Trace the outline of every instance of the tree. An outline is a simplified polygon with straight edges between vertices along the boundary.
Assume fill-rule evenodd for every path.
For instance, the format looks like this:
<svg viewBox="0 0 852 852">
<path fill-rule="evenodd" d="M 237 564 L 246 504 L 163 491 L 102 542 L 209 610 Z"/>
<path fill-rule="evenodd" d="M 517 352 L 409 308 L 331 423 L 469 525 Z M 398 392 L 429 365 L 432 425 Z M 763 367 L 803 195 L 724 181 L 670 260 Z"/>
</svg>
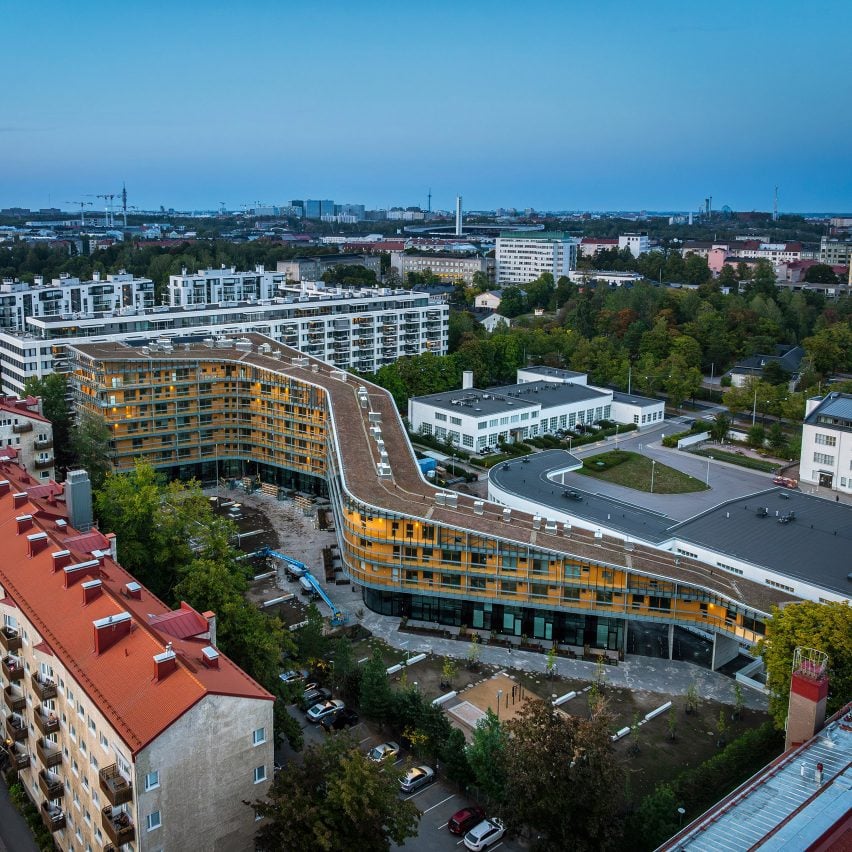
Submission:
<svg viewBox="0 0 852 852">
<path fill-rule="evenodd" d="M 24 394 L 42 398 L 42 415 L 52 422 L 55 465 L 58 475 L 63 474 L 73 463 L 70 442 L 71 420 L 66 399 L 67 389 L 66 375 L 58 373 L 52 373 L 41 378 L 29 377 L 24 384 Z"/>
<path fill-rule="evenodd" d="M 808 268 L 805 274 L 805 281 L 812 283 L 823 283 L 832 285 L 836 285 L 838 280 L 837 276 L 830 265 L 818 263 Z"/>
<path fill-rule="evenodd" d="M 452 658 L 446 657 L 443 662 L 442 666 L 441 681 L 442 688 L 451 688 L 453 680 L 454 680 L 458 673 L 458 665 Z"/>
<path fill-rule="evenodd" d="M 391 714 L 393 699 L 392 691 L 389 683 L 385 663 L 380 650 L 375 648 L 370 659 L 363 667 L 360 685 L 359 702 L 361 710 L 364 715 L 379 722 L 385 722 Z"/>
<path fill-rule="evenodd" d="M 772 264 L 767 260 L 762 259 L 757 262 L 753 273 L 751 279 L 746 288 L 746 292 L 748 296 L 753 296 L 759 294 L 773 299 L 777 294 L 778 290 L 776 282 L 776 275 Z"/>
<path fill-rule="evenodd" d="M 548 678 L 552 678 L 556 674 L 557 666 L 557 654 L 556 647 L 552 646 L 548 651 L 546 657 L 546 674 Z"/>
<path fill-rule="evenodd" d="M 643 798 L 639 807 L 631 817 L 628 824 L 627 835 L 633 839 L 634 848 L 641 850 L 654 850 L 678 831 L 679 823 L 678 807 L 680 803 L 675 792 L 669 784 L 662 783 L 658 785 L 652 794 Z"/>
<path fill-rule="evenodd" d="M 276 776 L 267 800 L 257 800 L 251 804 L 258 815 L 269 818 L 256 837 L 258 848 L 270 852 L 303 852 L 307 849 L 332 851 L 340 849 L 342 841 L 357 839 L 357 849 L 366 852 L 384 852 L 390 848 L 391 842 L 401 846 L 405 838 L 416 836 L 419 814 L 413 802 L 400 800 L 395 774 L 383 772 L 381 766 L 368 760 L 346 734 L 339 734 L 328 738 L 319 746 L 308 746 L 301 764 L 292 763 Z"/>
<path fill-rule="evenodd" d="M 590 720 L 564 715 L 544 701 L 528 701 L 515 718 L 505 724 L 511 747 L 507 752 L 507 770 L 504 803 L 500 809 L 510 825 L 527 825 L 540 835 L 539 848 L 549 850 L 598 850 L 612 848 L 619 840 L 620 822 L 617 817 L 620 805 L 614 791 L 623 789 L 623 767 L 613 759 L 609 728 L 611 720 L 603 715 Z"/>
<path fill-rule="evenodd" d="M 487 799 L 495 805 L 504 802 L 507 777 L 507 736 L 496 714 L 488 707 L 485 716 L 478 721 L 474 730 L 471 743 L 467 749 L 467 759 L 476 785 Z"/>
<path fill-rule="evenodd" d="M 780 423 L 774 422 L 770 427 L 768 435 L 769 446 L 776 451 L 782 451 L 788 442 L 787 436 L 783 431 Z"/>
<path fill-rule="evenodd" d="M 315 603 L 311 602 L 307 609 L 305 619 L 306 623 L 297 631 L 295 639 L 299 658 L 305 664 L 312 665 L 325 656 L 328 645 L 328 640 L 324 634 L 324 620 Z"/>
<path fill-rule="evenodd" d="M 288 712 L 289 696 L 284 694 L 284 686 L 282 682 L 273 707 L 273 725 L 274 737 L 276 748 L 285 739 L 294 751 L 301 751 L 304 744 L 304 735 L 299 721 Z"/>
<path fill-rule="evenodd" d="M 500 295 L 501 300 L 497 311 L 502 315 L 511 318 L 517 317 L 527 311 L 527 305 L 526 298 L 522 290 L 517 287 L 508 287 L 503 289 Z"/>
<path fill-rule="evenodd" d="M 760 423 L 750 426 L 747 437 L 747 442 L 749 446 L 755 449 L 762 449 L 766 442 L 766 436 L 764 427 Z"/>
<path fill-rule="evenodd" d="M 332 684 L 346 701 L 354 703 L 358 696 L 361 671 L 356 662 L 352 645 L 348 638 L 343 635 L 333 641 L 331 656 L 333 664 L 331 678 Z"/>
<path fill-rule="evenodd" d="M 76 427 L 71 434 L 71 449 L 75 464 L 88 471 L 93 490 L 97 490 L 103 483 L 107 474 L 111 469 L 109 458 L 111 435 L 109 427 L 103 417 L 85 411 L 80 414 Z"/>
<path fill-rule="evenodd" d="M 770 712 L 778 728 L 783 730 L 789 699 L 789 688 L 794 652 L 797 647 L 818 649 L 828 655 L 828 675 L 830 687 L 827 709 L 829 715 L 841 707 L 852 693 L 852 609 L 847 604 L 834 602 L 823 604 L 810 601 L 788 604 L 783 609 L 773 608 L 772 617 L 767 623 L 766 636 L 759 642 L 757 650 L 763 659 L 767 674 L 767 682 L 770 692 Z"/>
<path fill-rule="evenodd" d="M 714 421 L 710 428 L 711 435 L 714 440 L 721 444 L 726 440 L 731 424 L 730 418 L 725 414 L 720 412 L 716 416 Z"/>
</svg>

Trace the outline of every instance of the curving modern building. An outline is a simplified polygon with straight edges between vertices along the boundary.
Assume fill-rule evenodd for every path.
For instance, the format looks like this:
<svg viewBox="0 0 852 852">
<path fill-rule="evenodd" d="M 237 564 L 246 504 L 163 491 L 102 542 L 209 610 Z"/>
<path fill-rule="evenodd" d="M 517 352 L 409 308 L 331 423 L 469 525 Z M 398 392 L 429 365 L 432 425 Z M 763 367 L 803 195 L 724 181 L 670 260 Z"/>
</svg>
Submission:
<svg viewBox="0 0 852 852">
<path fill-rule="evenodd" d="M 128 470 L 139 456 L 171 475 L 211 480 L 220 475 L 258 474 L 265 481 L 330 497 L 340 546 L 348 574 L 362 588 L 365 605 L 381 613 L 554 642 L 581 653 L 595 648 L 616 657 L 630 647 L 630 634 L 654 624 L 668 641 L 668 656 L 679 634 L 702 635 L 712 644 L 711 666 L 719 667 L 762 637 L 771 608 L 802 596 L 723 570 L 702 560 L 568 521 L 436 489 L 423 478 L 392 397 L 383 389 L 257 334 L 179 343 L 166 348 L 115 343 L 77 344 L 69 348 L 77 406 L 104 415 L 112 431 L 113 462 L 118 470 Z"/>
</svg>

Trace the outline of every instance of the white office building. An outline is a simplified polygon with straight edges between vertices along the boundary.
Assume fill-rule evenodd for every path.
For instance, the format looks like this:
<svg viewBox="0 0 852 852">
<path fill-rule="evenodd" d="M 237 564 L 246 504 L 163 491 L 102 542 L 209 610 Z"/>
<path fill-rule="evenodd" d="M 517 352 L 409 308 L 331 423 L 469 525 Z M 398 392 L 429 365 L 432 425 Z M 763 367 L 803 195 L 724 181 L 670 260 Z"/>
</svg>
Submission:
<svg viewBox="0 0 852 852">
<path fill-rule="evenodd" d="M 496 239 L 496 283 L 500 286 L 520 285 L 534 280 L 547 271 L 552 274 L 555 280 L 567 275 L 576 265 L 578 241 L 562 232 L 505 232 Z"/>
<path fill-rule="evenodd" d="M 147 278 L 137 278 L 129 273 L 123 271 L 103 277 L 96 272 L 91 280 L 86 281 L 64 274 L 46 284 L 42 276 L 35 276 L 33 284 L 5 277 L 0 284 L 0 330 L 24 331 L 27 317 L 68 317 L 72 318 L 127 308 L 142 309 L 154 307 L 154 282 Z"/>
<path fill-rule="evenodd" d="M 27 317 L 25 332 L 0 330 L 0 363 L 4 393 L 22 394 L 27 377 L 67 371 L 66 345 L 85 342 L 178 340 L 190 337 L 214 337 L 220 334 L 258 332 L 343 369 L 371 372 L 404 356 L 429 352 L 447 354 L 449 308 L 424 294 L 402 289 L 374 288 L 360 290 L 331 288 L 321 282 L 281 286 L 275 298 L 199 305 L 159 306 L 146 310 L 127 308 L 79 317 Z"/>
<path fill-rule="evenodd" d="M 808 399 L 802 433 L 799 480 L 846 493 L 852 493 L 852 395 L 834 392 L 822 397 Z"/>
<path fill-rule="evenodd" d="M 618 246 L 619 250 L 628 249 L 635 258 L 642 254 L 650 251 L 650 241 L 647 233 L 629 233 L 618 236 Z"/>
<path fill-rule="evenodd" d="M 245 302 L 262 299 L 270 299 L 277 295 L 276 289 L 287 280 L 284 273 L 267 273 L 263 266 L 259 264 L 253 272 L 239 272 L 234 267 L 202 270 L 189 274 L 185 268 L 180 275 L 171 275 L 169 279 L 168 292 L 168 304 L 175 307 L 189 305 L 206 305 L 224 302 Z"/>
</svg>

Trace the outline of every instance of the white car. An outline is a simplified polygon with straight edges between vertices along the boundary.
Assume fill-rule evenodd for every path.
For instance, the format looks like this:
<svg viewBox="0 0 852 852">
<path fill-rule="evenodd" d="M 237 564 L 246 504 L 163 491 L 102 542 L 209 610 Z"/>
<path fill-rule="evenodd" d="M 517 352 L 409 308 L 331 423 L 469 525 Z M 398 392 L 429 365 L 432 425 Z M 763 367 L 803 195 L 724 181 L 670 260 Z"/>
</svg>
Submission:
<svg viewBox="0 0 852 852">
<path fill-rule="evenodd" d="M 342 700 L 336 699 L 320 702 L 312 706 L 307 712 L 307 717 L 309 721 L 317 723 L 328 717 L 332 716 L 344 708 L 345 704 Z"/>
<path fill-rule="evenodd" d="M 487 848 L 501 839 L 506 831 L 503 822 L 495 816 L 484 820 L 470 830 L 464 837 L 464 843 L 465 847 L 473 852 L 478 852 Z"/>
<path fill-rule="evenodd" d="M 395 760 L 399 753 L 400 748 L 398 744 L 394 742 L 386 742 L 372 748 L 367 754 L 368 759 L 376 763 L 382 763 Z"/>
</svg>

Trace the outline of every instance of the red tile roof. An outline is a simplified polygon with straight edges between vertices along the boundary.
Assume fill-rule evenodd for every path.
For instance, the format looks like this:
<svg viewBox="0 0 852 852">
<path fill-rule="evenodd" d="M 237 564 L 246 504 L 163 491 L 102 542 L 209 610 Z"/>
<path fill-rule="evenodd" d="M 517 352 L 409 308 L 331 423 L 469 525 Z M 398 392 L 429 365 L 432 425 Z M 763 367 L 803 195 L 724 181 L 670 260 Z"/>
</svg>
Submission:
<svg viewBox="0 0 852 852">
<path fill-rule="evenodd" d="M 51 422 L 37 411 L 38 398 L 31 396 L 24 398 L 18 398 L 14 396 L 0 396 L 0 409 L 17 415 L 21 415 L 40 422 L 49 423 Z M 36 406 L 36 410 L 31 410 L 28 406 Z"/>
<path fill-rule="evenodd" d="M 209 625 L 206 619 L 182 601 L 180 609 L 159 615 L 149 615 L 149 625 L 154 626 L 161 632 L 176 638 L 183 639 L 208 633 Z"/>
<path fill-rule="evenodd" d="M 37 495 L 44 488 L 27 488 L 32 481 L 17 463 L 0 461 L 0 479 L 10 480 L 0 497 L 0 546 L 4 555 L 0 563 L 0 582 L 6 595 L 2 603 L 12 602 L 39 632 L 45 644 L 77 683 L 96 704 L 134 755 L 148 744 L 209 693 L 273 701 L 273 697 L 224 655 L 218 657 L 219 668 L 206 668 L 201 659 L 201 651 L 209 641 L 177 636 L 179 625 L 185 629 L 191 617 L 198 625 L 206 620 L 185 604 L 171 619 L 169 607 L 142 587 L 140 599 L 127 596 L 127 585 L 135 579 L 107 555 L 98 570 L 102 592 L 85 604 L 80 584 L 67 586 L 64 570 L 54 572 L 52 552 L 64 550 L 67 544 L 75 543 L 76 549 L 109 542 L 99 531 L 82 534 L 70 527 L 59 531 L 52 519 L 65 516 L 63 500 Z M 131 615 L 129 633 L 98 655 L 95 650 L 95 620 L 118 616 L 125 611 Z M 156 680 L 153 656 L 164 652 L 169 642 L 177 657 L 177 668 L 160 680 Z M 29 557 L 28 534 L 47 532 L 47 546 Z M 32 514 L 32 528 L 19 533 L 16 516 Z M 28 501 L 15 507 L 12 494 L 26 491 Z"/>
</svg>

